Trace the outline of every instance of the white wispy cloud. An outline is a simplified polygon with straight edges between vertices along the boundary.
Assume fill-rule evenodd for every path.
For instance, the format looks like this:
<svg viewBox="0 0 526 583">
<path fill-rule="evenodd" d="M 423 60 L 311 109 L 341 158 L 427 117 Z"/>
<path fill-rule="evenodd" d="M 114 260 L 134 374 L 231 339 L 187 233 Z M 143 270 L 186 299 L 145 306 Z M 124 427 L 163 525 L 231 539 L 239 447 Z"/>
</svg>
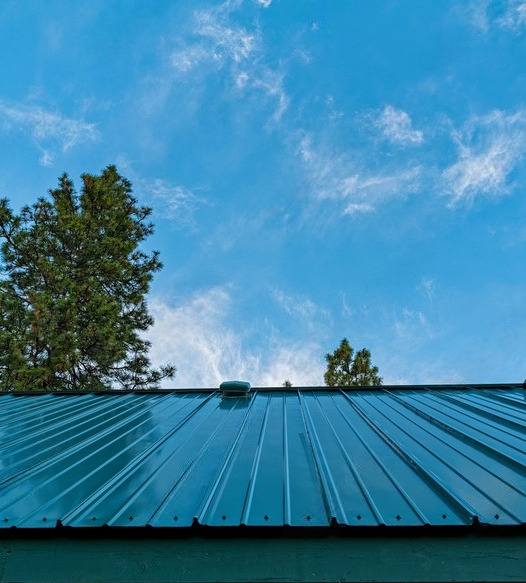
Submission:
<svg viewBox="0 0 526 583">
<path fill-rule="evenodd" d="M 472 117 L 461 130 L 454 130 L 451 137 L 457 144 L 459 155 L 457 161 L 443 172 L 445 193 L 449 196 L 449 206 L 454 207 L 463 204 L 470 206 L 476 198 L 483 195 L 490 196 L 501 196 L 509 193 L 513 189 L 508 180 L 509 176 L 526 154 L 526 111 L 521 109 L 514 113 L 497 110 L 485 116 Z"/>
<path fill-rule="evenodd" d="M 346 300 L 346 295 L 342 291 L 342 314 L 346 317 L 348 317 L 354 315 L 355 311 L 351 306 L 349 306 Z"/>
<path fill-rule="evenodd" d="M 381 132 L 383 137 L 392 143 L 404 146 L 421 144 L 424 140 L 424 136 L 422 131 L 413 128 L 411 118 L 405 111 L 397 109 L 390 105 L 386 105 L 380 114 L 374 120 L 374 124 Z"/>
<path fill-rule="evenodd" d="M 267 229 L 279 227 L 276 223 L 274 214 L 267 209 L 262 211 L 236 214 L 229 219 L 217 225 L 215 229 L 209 230 L 206 236 L 202 241 L 202 248 L 209 253 L 210 249 L 228 252 L 234 248 L 239 244 L 244 244 L 245 241 L 260 238 Z"/>
<path fill-rule="evenodd" d="M 438 384 L 467 382 L 457 359 L 453 358 L 451 350 L 446 339 L 450 338 L 446 323 L 441 320 L 439 325 L 435 319 L 437 316 L 412 306 L 398 308 L 381 319 L 381 327 L 376 328 L 376 335 L 379 347 L 377 358 L 385 384 Z M 423 284 L 431 278 L 423 278 Z M 426 293 L 425 288 L 419 290 Z"/>
<path fill-rule="evenodd" d="M 318 325 L 317 319 L 327 320 L 330 316 L 329 311 L 319 306 L 308 297 L 298 294 L 286 294 L 283 290 L 276 288 L 270 288 L 270 294 L 274 301 L 290 316 L 305 323 L 312 322 Z"/>
<path fill-rule="evenodd" d="M 457 384 L 466 383 L 468 379 L 460 371 L 453 368 L 451 362 L 448 358 L 441 356 L 435 356 L 435 358 L 428 360 L 416 360 L 414 355 L 402 356 L 396 353 L 394 357 L 384 359 L 385 364 L 380 372 L 387 371 L 383 376 L 383 384 L 388 385 L 441 384 Z"/>
<path fill-rule="evenodd" d="M 316 145 L 311 134 L 304 134 L 298 145 L 298 153 L 303 163 L 307 181 L 315 197 L 319 200 L 331 200 L 340 202 L 342 215 L 354 215 L 373 212 L 380 206 L 395 198 L 404 198 L 408 195 L 415 193 L 420 189 L 421 166 L 412 166 L 408 168 L 387 169 L 383 172 L 377 173 L 370 172 L 364 164 L 359 162 L 352 153 L 335 151 L 322 144 Z"/>
<path fill-rule="evenodd" d="M 375 207 L 369 203 L 362 202 L 360 203 L 349 203 L 345 208 L 343 212 L 348 215 L 353 215 L 366 213 L 370 213 L 375 211 Z"/>
<path fill-rule="evenodd" d="M 329 119 L 333 121 L 344 117 L 344 112 L 340 109 L 335 108 L 335 101 L 333 95 L 327 95 L 325 102 L 329 110 Z"/>
<path fill-rule="evenodd" d="M 250 74 L 245 71 L 241 73 L 245 80 L 242 87 L 237 87 L 242 90 L 248 87 L 261 91 L 267 96 L 275 100 L 276 106 L 272 117 L 274 121 L 279 121 L 289 105 L 289 98 L 284 88 L 284 75 L 266 67 L 260 68 L 256 75 Z"/>
<path fill-rule="evenodd" d="M 409 342 L 416 341 L 421 342 L 423 337 L 429 337 L 433 335 L 433 330 L 426 316 L 422 311 L 404 308 L 395 316 L 393 327 L 394 332 L 400 341 Z"/>
<path fill-rule="evenodd" d="M 271 324 L 257 322 L 259 343 L 248 348 L 247 338 L 244 333 L 251 325 L 244 319 L 242 327 L 236 327 L 236 300 L 234 287 L 225 285 L 198 292 L 175 305 L 160 298 L 152 298 L 149 305 L 156 322 L 147 334 L 152 346 L 150 354 L 154 367 L 170 362 L 179 367 L 175 379 L 163 383 L 164 388 L 203 387 L 217 387 L 222 381 L 232 379 L 248 380 L 254 386 L 280 386 L 287 378 L 296 386 L 315 386 L 323 384 L 323 374 L 325 370 L 324 355 L 327 351 L 327 345 L 314 335 L 292 338 L 280 334 Z M 391 315 L 371 336 L 378 336 L 377 342 L 383 349 L 373 348 L 373 362 L 378 365 L 386 384 L 458 382 L 463 380 L 443 355 L 435 355 L 431 360 L 421 357 L 423 347 L 437 338 L 437 332 L 425 313 L 418 309 L 404 308 Z M 307 302 L 297 315 L 293 306 L 289 306 L 295 317 L 318 318 L 322 317 L 315 307 Z M 293 295 L 283 300 L 286 306 Z M 385 345 L 386 337 L 392 340 Z"/>
<path fill-rule="evenodd" d="M 196 294 L 177 306 L 170 305 L 157 298 L 150 301 L 150 310 L 156 320 L 148 335 L 152 343 L 151 356 L 154 366 L 173 361 L 179 370 L 174 381 L 167 381 L 164 386 L 187 387 L 217 387 L 223 380 L 234 379 L 248 380 L 255 386 L 280 386 L 287 378 L 295 385 L 321 384 L 323 377 L 323 350 L 314 342 L 298 342 L 276 337 L 271 333 L 264 335 L 266 341 L 256 350 L 250 351 L 245 348 L 243 335 L 232 326 L 233 301 L 231 288 L 222 285 Z"/>
<path fill-rule="evenodd" d="M 191 42 L 176 50 L 171 55 L 172 65 L 182 71 L 187 72 L 198 66 L 204 61 L 209 61 L 221 66 L 230 61 L 237 63 L 247 60 L 261 44 L 261 38 L 258 30 L 250 31 L 243 27 L 234 25 L 230 20 L 230 13 L 239 3 L 226 2 L 217 7 L 195 11 L 193 17 L 193 24 L 191 30 L 192 35 L 198 37 L 197 41 Z"/>
<path fill-rule="evenodd" d="M 179 185 L 174 185 L 163 179 L 159 179 L 152 180 L 140 180 L 138 185 L 160 203 L 161 208 L 160 213 L 165 218 L 170 220 L 175 227 L 191 227 L 195 226 L 194 213 L 198 207 L 206 202 L 202 196 L 198 196 L 194 191 Z"/>
<path fill-rule="evenodd" d="M 156 298 L 150 304 L 151 311 L 156 321 L 148 335 L 152 343 L 151 357 L 154 364 L 170 361 L 175 362 L 178 368 L 177 377 L 174 384 L 178 386 L 217 386 L 221 382 L 230 378 L 249 379 L 249 372 L 258 367 L 258 358 L 243 354 L 240 337 L 228 325 L 226 319 L 230 309 L 231 300 L 229 292 L 223 288 L 214 288 L 190 298 L 187 302 L 177 307 L 172 307 Z"/>
<path fill-rule="evenodd" d="M 0 101 L 0 122 L 5 130 L 22 132 L 28 134 L 42 151 L 41 164 L 46 165 L 52 164 L 54 155 L 52 150 L 59 149 L 64 152 L 78 145 L 96 141 L 101 137 L 95 124 L 86 122 L 80 119 L 69 118 L 57 112 L 49 111 L 37 106 L 4 101 Z"/>
<path fill-rule="evenodd" d="M 296 343 L 287 343 L 282 346 L 275 345 L 274 349 L 267 358 L 257 377 L 262 380 L 258 383 L 264 386 L 281 386 L 284 381 L 289 380 L 295 386 L 316 386 L 323 385 L 323 375 L 325 371 L 325 366 L 323 362 L 322 349 L 318 344 L 306 342 L 298 342 Z"/>
<path fill-rule="evenodd" d="M 195 228 L 195 220 L 194 215 L 199 206 L 209 203 L 205 197 L 199 194 L 194 190 L 181 185 L 175 184 L 164 178 L 148 178 L 140 175 L 129 160 L 124 156 L 117 156 L 116 163 L 119 170 L 125 173 L 128 178 L 132 181 L 135 191 L 153 207 L 155 214 L 165 219 L 170 220 L 174 228 Z"/>
<path fill-rule="evenodd" d="M 284 73 L 278 69 L 273 68 L 267 63 L 261 31 L 257 26 L 249 27 L 236 23 L 233 16 L 243 2 L 228 0 L 219 5 L 194 12 L 186 35 L 181 38 L 178 47 L 169 55 L 173 71 L 185 77 L 194 79 L 196 73 L 206 76 L 216 74 L 219 69 L 223 70 L 230 80 L 232 88 L 240 94 L 250 91 L 276 103 L 275 110 L 272 116 L 274 121 L 279 121 L 290 101 L 284 87 Z M 259 4 L 266 8 L 270 6 L 271 0 L 259 0 Z"/>
<path fill-rule="evenodd" d="M 405 198 L 406 195 L 416 193 L 419 187 L 419 179 L 422 171 L 419 166 L 404 170 L 400 170 L 390 174 L 366 175 L 357 174 L 344 178 L 340 182 L 340 191 L 345 198 L 352 201 L 345 205 L 343 214 L 369 213 L 375 210 L 377 206 L 397 197 Z"/>
<path fill-rule="evenodd" d="M 47 150 L 43 150 L 39 161 L 42 166 L 44 166 L 49 167 L 53 165 L 54 159 L 54 154 L 51 152 Z"/>
<path fill-rule="evenodd" d="M 487 32 L 490 26 L 487 10 L 491 0 L 475 0 L 460 8 L 456 7 L 456 10 L 460 12 L 460 16 L 473 26 L 478 29 L 484 32 Z"/>
<path fill-rule="evenodd" d="M 436 287 L 434 278 L 428 276 L 424 276 L 421 280 L 417 287 L 417 289 L 425 294 L 429 300 L 433 300 L 435 293 L 435 287 Z"/>
<path fill-rule="evenodd" d="M 171 56 L 171 63 L 173 67 L 183 73 L 189 72 L 203 61 L 211 60 L 220 61 L 219 55 L 211 54 L 204 46 L 196 45 L 179 50 L 174 51 Z"/>
<path fill-rule="evenodd" d="M 526 0 L 508 0 L 504 13 L 497 19 L 498 25 L 504 28 L 518 30 L 526 27 Z"/>
<path fill-rule="evenodd" d="M 463 10 L 468 21 L 477 28 L 484 32 L 488 32 L 491 28 L 495 27 L 514 32 L 519 32 L 526 27 L 526 0 L 475 0 L 467 5 Z"/>
</svg>

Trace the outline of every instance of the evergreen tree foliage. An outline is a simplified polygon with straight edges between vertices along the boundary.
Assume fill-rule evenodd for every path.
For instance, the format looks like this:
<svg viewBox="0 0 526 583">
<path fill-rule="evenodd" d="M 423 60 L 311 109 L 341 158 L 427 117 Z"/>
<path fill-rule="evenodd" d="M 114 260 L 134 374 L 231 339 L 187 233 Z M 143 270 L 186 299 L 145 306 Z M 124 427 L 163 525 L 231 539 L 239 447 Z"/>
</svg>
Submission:
<svg viewBox="0 0 526 583">
<path fill-rule="evenodd" d="M 150 221 L 151 208 L 139 206 L 128 180 L 120 176 L 114 166 L 108 166 L 100 176 L 86 174 L 82 176 L 83 186 L 79 195 L 65 173 L 59 180 L 58 188 L 50 191 L 50 198 L 40 198 L 34 205 L 24 207 L 18 215 L 13 213 L 6 198 L 0 201 L 0 227 L 2 271 L 0 282 L 0 390 L 98 390 L 114 387 L 133 389 L 157 386 L 162 377 L 173 377 L 176 369 L 171 365 L 152 370 L 147 354 L 150 344 L 141 335 L 154 322 L 147 309 L 146 298 L 152 277 L 162 266 L 157 253 L 145 254 L 138 245 L 154 232 Z"/>
<path fill-rule="evenodd" d="M 327 386 L 376 386 L 382 384 L 382 379 L 378 374 L 378 367 L 371 365 L 371 354 L 369 350 L 364 348 L 354 354 L 354 350 L 345 337 L 334 352 L 326 354 L 327 369 L 324 375 L 324 381 Z"/>
</svg>

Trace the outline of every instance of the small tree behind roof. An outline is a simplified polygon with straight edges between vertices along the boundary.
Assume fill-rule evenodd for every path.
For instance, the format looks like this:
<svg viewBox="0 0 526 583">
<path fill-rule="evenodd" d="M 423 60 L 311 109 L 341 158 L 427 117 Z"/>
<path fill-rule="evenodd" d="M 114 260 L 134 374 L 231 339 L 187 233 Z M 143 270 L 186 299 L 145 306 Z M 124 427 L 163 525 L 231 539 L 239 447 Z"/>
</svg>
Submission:
<svg viewBox="0 0 526 583">
<path fill-rule="evenodd" d="M 333 353 L 326 354 L 327 368 L 323 378 L 327 386 L 376 386 L 382 384 L 382 379 L 378 374 L 378 367 L 371 365 L 371 354 L 368 349 L 363 348 L 354 354 L 354 350 L 346 338 L 343 338 L 339 345 Z"/>
</svg>

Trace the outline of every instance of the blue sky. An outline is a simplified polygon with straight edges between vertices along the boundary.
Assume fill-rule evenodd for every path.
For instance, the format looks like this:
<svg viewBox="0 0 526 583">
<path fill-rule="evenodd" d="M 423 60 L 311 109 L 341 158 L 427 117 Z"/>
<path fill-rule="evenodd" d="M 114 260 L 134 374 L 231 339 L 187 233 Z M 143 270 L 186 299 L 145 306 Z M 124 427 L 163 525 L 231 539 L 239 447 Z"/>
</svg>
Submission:
<svg viewBox="0 0 526 583">
<path fill-rule="evenodd" d="M 147 247 L 160 250 L 164 268 L 152 285 L 149 305 L 157 321 L 150 333 L 153 362 L 174 362 L 179 370 L 169 387 L 213 386 L 230 377 L 248 380 L 255 385 L 279 385 L 288 378 L 296 385 L 323 384 L 324 357 L 345 335 L 355 348 L 368 347 L 386 383 L 523 382 L 526 371 L 526 0 L 476 0 L 463 2 L 426 0 L 233 0 L 222 2 L 40 1 L 0 3 L 0 191 L 16 209 L 44 194 L 64 170 L 78 183 L 82 172 L 98 173 L 111 162 L 132 182 L 140 201 L 153 207 L 156 232 Z"/>
</svg>

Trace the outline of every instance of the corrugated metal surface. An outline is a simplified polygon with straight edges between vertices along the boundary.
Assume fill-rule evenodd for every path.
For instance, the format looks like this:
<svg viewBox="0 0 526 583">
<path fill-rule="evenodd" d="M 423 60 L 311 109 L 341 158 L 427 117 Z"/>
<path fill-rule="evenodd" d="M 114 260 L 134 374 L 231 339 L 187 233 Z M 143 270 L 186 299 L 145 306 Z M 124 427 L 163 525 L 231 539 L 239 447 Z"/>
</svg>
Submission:
<svg viewBox="0 0 526 583">
<path fill-rule="evenodd" d="M 185 527 L 195 523 L 214 526 L 264 525 L 325 526 L 334 523 L 353 526 L 390 525 L 466 525 L 478 519 L 482 523 L 505 525 L 526 523 L 526 390 L 511 386 L 503 388 L 471 388 L 352 390 L 312 390 L 254 391 L 250 397 L 223 397 L 217 392 L 14 396 L 0 395 L 0 524 L 4 527 L 54 527 L 58 523 L 78 527 L 103 525 Z"/>
</svg>

